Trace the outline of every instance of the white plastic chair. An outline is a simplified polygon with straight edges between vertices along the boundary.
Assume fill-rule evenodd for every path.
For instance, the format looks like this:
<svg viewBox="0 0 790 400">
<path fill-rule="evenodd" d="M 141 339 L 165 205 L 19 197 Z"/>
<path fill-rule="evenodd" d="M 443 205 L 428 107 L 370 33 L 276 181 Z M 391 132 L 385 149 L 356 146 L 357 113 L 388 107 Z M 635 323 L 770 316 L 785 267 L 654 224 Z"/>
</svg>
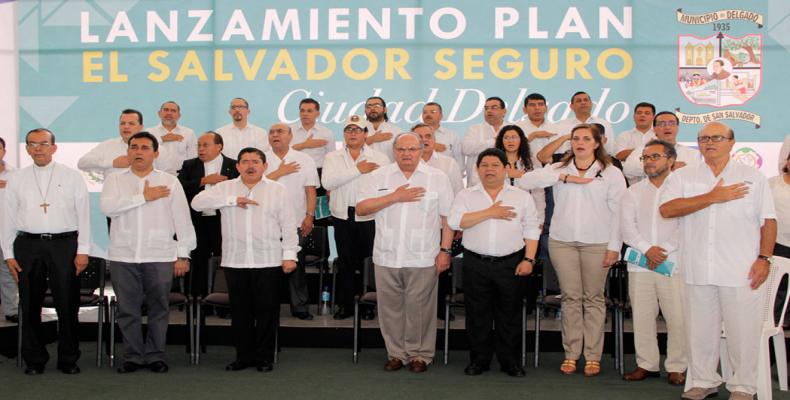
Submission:
<svg viewBox="0 0 790 400">
<path fill-rule="evenodd" d="M 778 288 L 785 275 L 790 281 L 790 259 L 779 257 L 774 257 L 774 262 L 771 268 L 771 272 L 767 281 L 768 287 L 767 300 L 765 305 L 763 329 L 761 334 L 758 358 L 758 368 L 757 399 L 762 400 L 772 400 L 772 383 L 769 348 L 769 339 L 773 341 L 780 391 L 788 391 L 788 383 L 787 358 L 784 332 L 782 324 L 784 316 L 787 310 L 790 297 L 790 289 L 786 294 L 783 300 L 781 313 L 778 321 L 774 321 L 774 313 L 777 297 Z M 720 354 L 722 377 L 725 381 L 730 377 L 732 373 L 729 363 L 729 356 L 726 345 L 726 336 L 724 332 L 721 339 Z"/>
</svg>

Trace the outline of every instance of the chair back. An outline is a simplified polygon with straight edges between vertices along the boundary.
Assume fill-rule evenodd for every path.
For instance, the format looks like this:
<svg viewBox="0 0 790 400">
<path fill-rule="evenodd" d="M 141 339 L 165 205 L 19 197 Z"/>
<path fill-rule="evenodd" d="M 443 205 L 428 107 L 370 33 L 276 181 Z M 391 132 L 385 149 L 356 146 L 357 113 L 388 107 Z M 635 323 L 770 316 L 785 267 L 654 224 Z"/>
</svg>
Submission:
<svg viewBox="0 0 790 400">
<path fill-rule="evenodd" d="M 96 257 L 89 257 L 88 264 L 85 270 L 79 275 L 80 289 L 80 295 L 87 296 L 93 295 L 98 288 L 100 297 L 104 296 L 106 268 L 106 263 L 105 259 Z"/>
<path fill-rule="evenodd" d="M 364 258 L 363 269 L 363 293 L 374 292 L 376 291 L 375 276 L 375 271 L 374 264 L 371 257 Z"/>
<path fill-rule="evenodd" d="M 228 293 L 227 284 L 224 274 L 218 274 L 219 268 L 220 270 L 221 257 L 218 256 L 210 257 L 207 263 L 208 283 L 208 289 L 207 293 Z"/>
<path fill-rule="evenodd" d="M 463 292 L 463 258 L 457 257 L 453 257 L 451 260 L 450 274 L 452 283 L 451 288 L 451 294 L 455 295 L 459 292 Z"/>
<path fill-rule="evenodd" d="M 782 257 L 774 257 L 774 261 L 771 267 L 771 271 L 767 280 L 768 288 L 767 299 L 765 313 L 765 322 L 775 328 L 781 327 L 788 308 L 788 303 L 790 300 L 790 259 Z M 776 319 L 774 315 L 774 310 L 776 310 L 776 302 L 778 298 L 780 285 L 785 277 L 787 277 L 788 287 L 780 305 L 781 312 Z"/>
<path fill-rule="evenodd" d="M 324 260 L 328 259 L 329 253 L 329 249 L 326 231 L 327 228 L 322 226 L 314 226 L 310 234 L 302 238 L 300 245 L 301 246 L 301 250 L 305 256 L 313 256 L 319 258 L 320 260 Z"/>
</svg>

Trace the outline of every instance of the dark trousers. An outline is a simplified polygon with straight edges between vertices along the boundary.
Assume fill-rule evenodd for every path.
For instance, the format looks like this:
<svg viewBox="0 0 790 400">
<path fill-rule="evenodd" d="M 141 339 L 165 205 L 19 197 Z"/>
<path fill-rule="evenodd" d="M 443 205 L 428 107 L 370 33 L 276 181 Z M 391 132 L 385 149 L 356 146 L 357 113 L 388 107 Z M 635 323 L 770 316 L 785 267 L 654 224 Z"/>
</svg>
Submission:
<svg viewBox="0 0 790 400">
<path fill-rule="evenodd" d="M 466 328 L 470 349 L 470 361 L 482 365 L 489 365 L 495 352 L 501 366 L 507 367 L 519 365 L 520 333 L 521 326 L 520 313 L 523 294 L 523 278 L 515 277 L 515 270 L 524 255 L 522 250 L 504 259 L 495 261 L 484 260 L 466 251 L 463 258 L 463 284 L 466 313 Z"/>
<path fill-rule="evenodd" d="M 355 218 L 355 211 L 354 207 L 349 207 L 347 220 L 333 218 L 334 231 L 338 254 L 340 261 L 340 267 L 337 278 L 336 299 L 336 304 L 347 309 L 352 308 L 354 295 L 360 293 L 362 288 L 362 277 L 361 272 L 363 268 L 364 259 L 372 255 L 373 244 L 375 233 L 375 221 L 356 222 Z M 359 276 L 354 272 L 360 271 Z"/>
<path fill-rule="evenodd" d="M 188 280 L 190 294 L 197 296 L 205 296 L 208 292 L 208 260 L 214 256 L 221 256 L 222 245 L 221 224 L 220 215 L 214 216 L 201 216 L 194 223 L 197 241 L 197 246 L 191 253 L 191 262 Z"/>
<path fill-rule="evenodd" d="M 236 361 L 249 365 L 260 365 L 264 363 L 273 361 L 276 331 L 278 326 L 279 314 L 279 291 L 284 279 L 284 273 L 280 267 L 268 268 L 224 268 L 231 307 L 231 313 L 232 319 L 231 326 L 235 341 L 236 353 Z"/>
<path fill-rule="evenodd" d="M 80 356 L 79 343 L 79 324 L 78 317 L 80 285 L 74 264 L 77 248 L 77 236 L 52 240 L 44 240 L 19 236 L 14 242 L 15 257 L 22 270 L 19 275 L 19 293 L 23 327 L 22 356 L 28 366 L 43 366 L 49 361 L 49 354 L 42 340 L 41 310 L 47 288 L 50 288 L 58 318 L 58 366 L 68 366 L 76 363 Z"/>
<path fill-rule="evenodd" d="M 287 276 L 289 291 L 291 313 L 308 312 L 309 296 L 305 268 L 305 255 L 303 250 L 297 254 L 297 268 Z M 300 241 L 300 245 L 303 245 L 304 239 L 300 227 L 298 233 Z"/>
<path fill-rule="evenodd" d="M 790 247 L 788 247 L 778 243 L 775 243 L 775 246 L 773 255 L 779 257 L 790 258 Z M 781 299 L 786 295 L 788 288 L 788 281 L 786 280 L 779 285 L 777 296 Z M 777 301 L 775 305 L 774 316 L 776 321 L 779 321 L 780 325 L 782 324 L 781 317 L 781 308 L 782 306 L 781 301 Z M 790 306 L 784 315 L 784 323 L 786 327 L 790 322 L 788 320 L 790 313 Z"/>
</svg>

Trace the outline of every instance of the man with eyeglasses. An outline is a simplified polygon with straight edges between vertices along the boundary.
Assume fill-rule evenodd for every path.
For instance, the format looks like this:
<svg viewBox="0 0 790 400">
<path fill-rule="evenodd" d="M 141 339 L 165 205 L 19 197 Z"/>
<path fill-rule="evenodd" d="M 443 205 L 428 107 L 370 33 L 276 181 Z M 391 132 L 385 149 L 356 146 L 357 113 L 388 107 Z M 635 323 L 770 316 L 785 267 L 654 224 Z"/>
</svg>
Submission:
<svg viewBox="0 0 790 400">
<path fill-rule="evenodd" d="M 462 147 L 461 140 L 455 131 L 440 124 L 443 118 L 443 110 L 441 105 L 436 102 L 429 102 L 424 105 L 421 118 L 423 123 L 427 125 L 433 130 L 433 134 L 435 141 L 435 151 L 443 155 L 453 158 L 461 168 L 465 168 L 465 160 Z M 462 170 L 462 174 L 466 171 Z"/>
<path fill-rule="evenodd" d="M 362 271 L 364 259 L 371 256 L 373 248 L 373 238 L 375 234 L 375 224 L 373 216 L 358 216 L 355 211 L 361 178 L 390 162 L 386 155 L 366 145 L 367 130 L 364 119 L 358 115 L 350 115 L 343 128 L 345 147 L 328 154 L 325 159 L 321 184 L 330 194 L 329 205 L 340 264 L 335 289 L 337 309 L 333 317 L 338 320 L 347 318 L 353 315 L 353 297 L 361 288 L 361 274 L 357 275 L 355 271 Z M 369 320 L 374 319 L 374 311 L 369 308 L 361 308 L 361 318 Z"/>
<path fill-rule="evenodd" d="M 396 371 L 408 364 L 410 372 L 421 373 L 426 371 L 435 354 L 437 314 L 437 276 L 450 266 L 453 233 L 447 222 L 453 198 L 453 189 L 445 173 L 421 161 L 422 144 L 418 134 L 407 132 L 398 135 L 392 143 L 396 162 L 383 167 L 366 176 L 360 185 L 356 207 L 357 216 L 375 216 L 376 230 L 373 254 L 380 327 L 389 358 L 384 367 L 385 371 Z"/>
<path fill-rule="evenodd" d="M 701 162 L 701 156 L 698 150 L 681 144 L 677 143 L 677 137 L 679 130 L 679 119 L 672 111 L 660 111 L 653 119 L 653 130 L 655 137 L 659 140 L 665 141 L 673 145 L 677 154 L 676 160 L 671 167 L 673 171 L 688 166 L 694 167 Z M 634 184 L 644 179 L 646 175 L 643 169 L 643 164 L 640 160 L 643 148 L 643 146 L 638 146 L 629 156 L 623 164 L 623 172 L 630 184 Z"/>
<path fill-rule="evenodd" d="M 88 172 L 101 173 L 106 181 L 109 174 L 124 171 L 131 165 L 127 155 L 127 144 L 130 137 L 143 130 L 143 116 L 141 112 L 133 109 L 126 109 L 121 112 L 119 119 L 119 131 L 120 137 L 113 138 L 100 143 L 90 151 L 79 159 L 78 164 L 78 169 Z"/>
<path fill-rule="evenodd" d="M 160 140 L 160 156 L 156 161 L 156 167 L 175 176 L 181 168 L 184 161 L 193 158 L 197 156 L 197 140 L 193 130 L 178 123 L 181 117 L 181 113 L 180 106 L 174 101 L 166 101 L 160 107 L 158 114 L 161 122 L 148 130 Z"/>
<path fill-rule="evenodd" d="M 265 153 L 267 162 L 267 178 L 285 185 L 289 205 L 293 208 L 294 223 L 299 235 L 300 240 L 304 240 L 311 232 L 313 228 L 316 202 L 316 189 L 320 184 L 318 174 L 313 159 L 305 153 L 292 149 L 290 145 L 293 135 L 291 128 L 285 124 L 279 123 L 271 126 L 269 130 L 269 142 L 272 149 Z M 300 251 L 298 257 L 297 268 L 288 278 L 291 308 L 291 314 L 295 317 L 302 320 L 312 320 L 313 316 L 308 309 L 309 296 L 305 272 L 305 254 Z"/>
<path fill-rule="evenodd" d="M 383 98 L 376 96 L 368 98 L 365 103 L 366 127 L 368 135 L 365 143 L 372 148 L 384 154 L 391 160 L 393 159 L 392 143 L 395 136 L 402 132 L 401 128 L 389 122 L 386 103 Z"/>
<path fill-rule="evenodd" d="M 672 173 L 667 181 L 660 211 L 663 218 L 680 218 L 680 259 L 683 263 L 686 286 L 689 370 L 683 399 L 696 400 L 715 396 L 723 379 L 717 372 L 722 326 L 727 336 L 726 342 L 733 374 L 725 384 L 732 400 L 751 400 L 757 388 L 759 342 L 764 316 L 766 296 L 766 280 L 769 274 L 777 231 L 776 217 L 772 195 L 766 178 L 758 169 L 734 161 L 730 155 L 736 139 L 733 130 L 721 122 L 713 122 L 705 125 L 698 133 L 697 140 L 705 162 L 693 167 L 686 167 Z"/>
<path fill-rule="evenodd" d="M 624 192 L 620 206 L 621 235 L 625 243 L 646 257 L 648 263 L 644 267 L 628 262 L 629 294 L 633 313 L 634 331 L 634 340 L 637 368 L 622 377 L 628 382 L 660 377 L 660 356 L 657 338 L 656 320 L 660 309 L 667 326 L 667 356 L 664 363 L 670 385 L 680 385 L 686 382 L 684 374 L 687 366 L 686 351 L 686 335 L 683 312 L 684 306 L 683 298 L 684 286 L 683 276 L 677 257 L 679 220 L 663 218 L 659 213 L 660 199 L 666 187 L 665 182 L 677 157 L 673 144 L 666 141 L 654 139 L 646 143 L 640 154 L 644 171 L 648 178 L 631 186 Z M 656 270 L 662 263 L 671 263 L 675 266 L 670 275 L 659 274 Z"/>
<path fill-rule="evenodd" d="M 228 113 L 232 118 L 232 123 L 216 129 L 215 131 L 221 135 L 223 139 L 224 145 L 222 153 L 229 158 L 235 159 L 243 148 L 249 147 L 256 148 L 264 152 L 270 149 L 267 139 L 267 134 L 265 130 L 248 122 L 248 118 L 250 111 L 249 104 L 244 98 L 235 98 L 231 101 Z"/>
<path fill-rule="evenodd" d="M 33 160 L 33 165 L 17 170 L 8 180 L 6 188 L 0 244 L 5 261 L 12 276 L 18 282 L 22 325 L 22 356 L 26 365 L 25 374 L 38 375 L 43 373 L 49 358 L 41 322 L 41 310 L 46 290 L 50 288 L 58 318 L 58 354 L 57 369 L 66 374 L 77 374 L 81 371 L 76 363 L 80 357 L 78 312 L 80 300 L 79 276 L 87 266 L 91 243 L 89 194 L 81 173 L 51 160 L 57 149 L 54 133 L 46 129 L 38 128 L 28 132 L 25 139 L 27 152 Z"/>
<path fill-rule="evenodd" d="M 476 162 L 478 154 L 486 149 L 495 147 L 495 141 L 500 129 L 504 123 L 504 118 L 507 112 L 505 101 L 498 97 L 488 97 L 484 104 L 484 122 L 470 126 L 464 135 L 463 140 L 463 151 L 466 158 L 466 165 L 467 187 L 472 187 L 481 181 L 477 174 Z"/>
<path fill-rule="evenodd" d="M 570 144 L 571 132 L 573 128 L 580 124 L 590 124 L 597 123 L 604 126 L 605 134 L 604 146 L 608 154 L 615 154 L 615 140 L 612 127 L 610 123 L 604 119 L 592 115 L 593 102 L 586 92 L 580 91 L 573 94 L 571 99 L 570 108 L 575 115 L 556 123 L 557 133 L 561 135 L 545 146 L 537 153 L 537 157 L 544 165 L 555 161 L 553 159 L 555 154 L 563 154 L 570 150 Z"/>
<path fill-rule="evenodd" d="M 616 145 L 616 153 L 615 157 L 619 160 L 624 162 L 631 153 L 637 148 L 641 148 L 649 141 L 655 138 L 652 128 L 652 122 L 654 118 L 656 110 L 653 104 L 646 102 L 640 102 L 634 108 L 633 119 L 636 127 L 621 133 L 617 136 Z"/>
</svg>

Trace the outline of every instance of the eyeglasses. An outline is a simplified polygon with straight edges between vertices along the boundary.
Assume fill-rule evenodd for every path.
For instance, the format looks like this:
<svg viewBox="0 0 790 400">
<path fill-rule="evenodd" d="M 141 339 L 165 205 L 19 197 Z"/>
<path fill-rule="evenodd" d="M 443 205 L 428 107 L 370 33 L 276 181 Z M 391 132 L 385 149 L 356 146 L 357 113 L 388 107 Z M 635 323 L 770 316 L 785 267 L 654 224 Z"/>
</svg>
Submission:
<svg viewBox="0 0 790 400">
<path fill-rule="evenodd" d="M 658 161 L 662 158 L 669 158 L 668 156 L 664 154 L 660 154 L 656 153 L 657 154 L 646 155 L 640 156 L 639 159 L 642 162 L 649 160 L 654 161 Z"/>
<path fill-rule="evenodd" d="M 409 153 L 413 153 L 417 152 L 421 150 L 420 148 L 408 147 L 410 148 L 405 148 L 397 147 L 399 148 L 395 148 L 395 152 L 399 153 L 400 154 Z"/>
<path fill-rule="evenodd" d="M 360 133 L 364 131 L 364 129 L 359 127 L 347 127 L 342 131 L 345 133 L 350 133 L 354 134 L 356 133 Z"/>
<path fill-rule="evenodd" d="M 659 121 L 654 124 L 658 127 L 669 127 L 676 126 L 679 124 L 675 121 L 674 120 L 670 121 Z"/>
<path fill-rule="evenodd" d="M 495 105 L 491 106 L 484 106 L 484 110 L 487 111 L 491 110 L 495 111 L 503 109 L 502 108 L 502 107 L 498 105 Z"/>
<path fill-rule="evenodd" d="M 715 135 L 711 136 L 701 136 L 697 137 L 697 141 L 700 143 L 705 143 L 712 142 L 716 143 L 721 142 L 726 140 L 730 140 L 733 138 L 723 136 L 721 135 Z"/>
<path fill-rule="evenodd" d="M 374 103 L 376 104 L 367 104 L 366 103 L 365 108 L 383 108 L 383 105 L 378 103 Z"/>
<path fill-rule="evenodd" d="M 248 106 L 244 105 L 233 105 L 229 108 L 232 110 L 239 110 L 248 109 Z"/>
<path fill-rule="evenodd" d="M 25 145 L 30 149 L 37 149 L 40 147 L 44 149 L 46 149 L 52 146 L 53 145 L 49 142 L 29 142 Z"/>
</svg>

